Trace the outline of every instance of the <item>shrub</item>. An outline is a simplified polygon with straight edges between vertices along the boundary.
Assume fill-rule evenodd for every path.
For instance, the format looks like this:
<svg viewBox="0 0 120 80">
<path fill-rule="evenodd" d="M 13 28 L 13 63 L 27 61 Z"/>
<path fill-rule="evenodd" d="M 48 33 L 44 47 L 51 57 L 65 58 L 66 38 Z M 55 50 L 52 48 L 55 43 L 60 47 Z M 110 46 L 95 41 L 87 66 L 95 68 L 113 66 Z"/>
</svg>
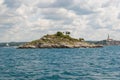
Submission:
<svg viewBox="0 0 120 80">
<path fill-rule="evenodd" d="M 56 35 L 61 37 L 65 35 L 61 32 L 57 32 Z"/>
<path fill-rule="evenodd" d="M 79 41 L 84 41 L 84 38 L 79 38 Z"/>
<path fill-rule="evenodd" d="M 69 33 L 67 30 L 66 35 L 70 35 L 70 31 Z"/>
</svg>

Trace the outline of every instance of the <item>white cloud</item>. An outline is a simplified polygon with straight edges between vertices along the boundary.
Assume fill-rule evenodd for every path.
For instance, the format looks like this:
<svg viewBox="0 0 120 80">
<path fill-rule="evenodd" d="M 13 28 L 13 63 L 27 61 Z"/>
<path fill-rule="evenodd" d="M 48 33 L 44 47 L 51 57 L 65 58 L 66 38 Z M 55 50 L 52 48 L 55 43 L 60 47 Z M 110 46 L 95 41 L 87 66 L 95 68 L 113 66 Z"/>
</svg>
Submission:
<svg viewBox="0 0 120 80">
<path fill-rule="evenodd" d="M 77 38 L 82 37 L 88 40 L 98 40 L 105 39 L 108 33 L 109 34 L 114 38 L 120 40 L 120 38 L 116 36 L 118 36 L 120 29 L 120 1 L 118 0 L 71 0 L 24 0 L 12 0 L 14 1 L 6 0 L 0 0 L 0 11 L 1 9 L 0 16 L 0 41 L 28 41 L 33 40 L 39 38 L 45 34 L 49 33 L 53 33 L 57 31 L 70 31 L 72 36 Z"/>
<path fill-rule="evenodd" d="M 3 4 L 4 0 L 0 0 L 0 4 Z"/>
</svg>

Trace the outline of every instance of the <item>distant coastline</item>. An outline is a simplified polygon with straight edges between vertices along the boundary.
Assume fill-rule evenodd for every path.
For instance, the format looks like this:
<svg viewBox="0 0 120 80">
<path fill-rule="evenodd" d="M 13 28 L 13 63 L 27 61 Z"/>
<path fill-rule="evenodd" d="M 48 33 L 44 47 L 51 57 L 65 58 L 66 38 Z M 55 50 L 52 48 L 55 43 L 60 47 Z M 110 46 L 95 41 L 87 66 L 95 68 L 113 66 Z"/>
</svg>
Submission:
<svg viewBox="0 0 120 80">
<path fill-rule="evenodd" d="M 0 45 L 0 47 L 7 47 L 18 46 L 26 43 L 28 42 L 1 42 Z"/>
<path fill-rule="evenodd" d="M 119 45 L 120 45 L 120 41 L 112 39 L 112 37 L 111 39 L 108 33 L 108 38 L 107 36 L 106 40 L 96 41 L 87 41 L 87 42 L 96 44 L 100 44 L 106 46 Z"/>
<path fill-rule="evenodd" d="M 84 41 L 84 39 L 82 38 L 78 39 L 81 41 L 79 42 L 85 42 L 89 44 L 90 46 L 90 44 L 94 45 L 92 44 L 97 45 L 107 46 L 118 45 L 119 46 L 120 45 L 120 41 L 112 39 L 111 39 L 109 35 L 108 36 L 105 40 L 97 41 Z M 30 44 L 30 42 L 1 42 L 0 45 L 0 47 L 13 47 L 14 46 L 18 47 L 28 44 Z M 69 35 L 69 31 L 67 34 L 67 36 L 71 37 Z M 41 38 L 42 40 L 46 35 Z M 73 37 L 72 39 L 74 39 Z M 33 40 L 32 42 L 34 42 Z M 85 47 L 84 45 L 83 47 Z M 50 35 L 49 34 L 49 36 L 50 36 Z M 40 40 L 40 39 L 39 38 L 39 40 Z M 36 40 L 35 39 L 35 41 L 36 41 Z M 8 45 L 9 45 L 10 46 L 8 46 Z"/>
</svg>

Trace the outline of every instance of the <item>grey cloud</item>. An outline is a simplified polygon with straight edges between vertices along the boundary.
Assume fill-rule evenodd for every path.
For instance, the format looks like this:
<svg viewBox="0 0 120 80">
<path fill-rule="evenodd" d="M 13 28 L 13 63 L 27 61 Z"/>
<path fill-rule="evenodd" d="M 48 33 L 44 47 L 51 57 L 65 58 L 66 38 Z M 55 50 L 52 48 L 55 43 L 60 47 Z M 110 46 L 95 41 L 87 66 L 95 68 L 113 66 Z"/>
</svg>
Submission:
<svg viewBox="0 0 120 80">
<path fill-rule="evenodd" d="M 50 7 L 59 8 L 64 7 L 65 9 L 72 10 L 77 14 L 80 15 L 86 15 L 94 13 L 94 11 L 81 8 L 80 5 L 75 5 L 73 2 L 73 0 L 55 0 L 57 1 L 50 6 Z"/>
<path fill-rule="evenodd" d="M 4 0 L 4 4 L 6 4 L 8 8 L 18 8 L 21 4 L 19 0 Z"/>
<path fill-rule="evenodd" d="M 71 19 L 67 20 L 64 20 L 63 24 L 66 25 L 68 25 L 72 24 L 73 20 Z"/>
<path fill-rule="evenodd" d="M 87 15 L 95 13 L 94 11 L 90 10 L 84 9 L 78 6 L 73 6 L 68 8 L 69 10 L 73 10 L 76 14 L 81 15 Z"/>
<path fill-rule="evenodd" d="M 120 12 L 118 15 L 118 19 L 120 19 Z"/>
<path fill-rule="evenodd" d="M 42 13 L 45 19 L 58 20 L 60 20 L 64 19 L 64 16 L 61 16 L 61 14 L 57 13 L 58 9 L 51 9 L 53 10 L 49 9 L 47 10 L 49 11 L 43 11 Z"/>
<path fill-rule="evenodd" d="M 41 12 L 44 17 L 44 19 L 46 19 L 55 20 L 53 21 L 58 20 L 58 21 L 61 20 L 69 20 L 67 13 L 68 15 L 68 13 L 66 9 L 62 8 L 48 8 L 46 9 Z"/>
<path fill-rule="evenodd" d="M 52 7 L 64 7 L 64 8 L 72 5 L 73 4 L 73 0 L 56 0 L 56 2 L 52 4 Z"/>
<path fill-rule="evenodd" d="M 56 20 L 62 20 L 63 18 L 59 16 L 51 15 L 47 16 L 44 16 L 45 19 L 49 19 Z"/>
<path fill-rule="evenodd" d="M 72 5 L 73 4 L 73 0 L 55 0 L 55 2 L 50 4 L 43 4 L 39 3 L 36 5 L 40 8 L 59 8 L 63 7 L 66 8 Z"/>
<path fill-rule="evenodd" d="M 68 21 L 72 21 L 68 18 L 67 18 L 64 16 L 59 15 L 55 14 L 50 14 L 52 15 L 45 15 L 44 18 L 47 19 L 53 20 L 56 21 L 57 20 L 58 21 L 65 20 L 65 23 L 68 23 Z"/>
</svg>

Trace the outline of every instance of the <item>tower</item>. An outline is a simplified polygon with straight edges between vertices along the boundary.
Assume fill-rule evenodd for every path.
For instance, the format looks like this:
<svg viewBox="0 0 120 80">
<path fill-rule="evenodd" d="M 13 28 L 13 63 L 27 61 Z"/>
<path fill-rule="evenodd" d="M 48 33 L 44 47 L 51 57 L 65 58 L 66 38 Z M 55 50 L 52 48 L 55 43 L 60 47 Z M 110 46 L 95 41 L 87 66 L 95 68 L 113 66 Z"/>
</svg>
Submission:
<svg viewBox="0 0 120 80">
<path fill-rule="evenodd" d="M 113 41 L 113 39 L 111 39 L 108 33 L 107 41 Z"/>
<path fill-rule="evenodd" d="M 107 38 L 108 42 L 110 40 L 109 33 Z"/>
</svg>

